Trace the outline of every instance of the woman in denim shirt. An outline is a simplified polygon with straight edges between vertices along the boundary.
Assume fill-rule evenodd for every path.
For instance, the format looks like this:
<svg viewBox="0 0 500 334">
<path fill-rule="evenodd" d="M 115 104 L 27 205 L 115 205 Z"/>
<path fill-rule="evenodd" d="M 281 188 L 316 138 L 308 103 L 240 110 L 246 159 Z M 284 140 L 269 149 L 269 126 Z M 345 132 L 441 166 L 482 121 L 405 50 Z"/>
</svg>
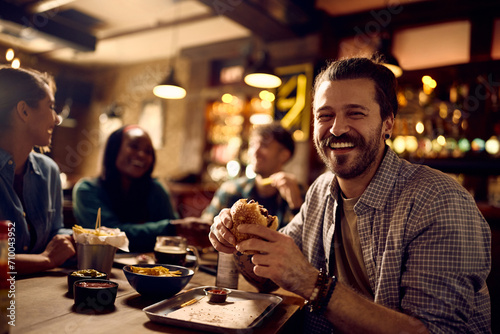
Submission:
<svg viewBox="0 0 500 334">
<path fill-rule="evenodd" d="M 55 85 L 52 77 L 44 73 L 25 69 L 16 69 L 4 66 L 0 68 L 0 220 L 11 220 L 15 239 L 9 239 L 10 245 L 15 247 L 15 271 L 19 274 L 23 274 L 41 271 L 57 267 L 76 253 L 70 236 L 57 234 L 62 227 L 62 191 L 58 167 L 55 162 L 45 155 L 33 152 L 33 146 L 50 146 L 53 129 L 61 122 L 54 109 L 54 101 Z"/>
</svg>

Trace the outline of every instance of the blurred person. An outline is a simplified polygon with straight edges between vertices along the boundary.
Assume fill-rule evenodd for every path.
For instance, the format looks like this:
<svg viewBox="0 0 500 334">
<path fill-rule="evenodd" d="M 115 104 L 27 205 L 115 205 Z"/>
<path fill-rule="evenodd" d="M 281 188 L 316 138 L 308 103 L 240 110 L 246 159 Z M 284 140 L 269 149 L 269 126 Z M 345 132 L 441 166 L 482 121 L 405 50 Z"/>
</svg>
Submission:
<svg viewBox="0 0 500 334">
<path fill-rule="evenodd" d="M 304 188 L 293 174 L 283 171 L 283 167 L 293 156 L 295 149 L 295 144 L 291 134 L 277 122 L 264 125 L 256 126 L 250 135 L 248 153 L 250 162 L 256 174 L 255 178 L 242 177 L 224 182 L 216 192 L 210 204 L 202 213 L 202 218 L 212 220 L 223 208 L 230 207 L 241 198 L 252 199 L 265 207 L 271 215 L 277 216 L 282 226 L 286 225 L 299 210 L 304 200 L 305 192 Z"/>
<path fill-rule="evenodd" d="M 58 267 L 75 254 L 74 246 L 70 235 L 59 234 L 63 227 L 62 200 L 62 189 L 59 169 L 56 163 L 44 154 L 33 152 L 34 146 L 45 147 L 50 145 L 54 128 L 61 122 L 55 110 L 54 94 L 56 89 L 54 80 L 49 74 L 27 69 L 16 69 L 1 65 L 0 73 L 0 220 L 11 220 L 15 239 L 15 269 L 9 270 L 22 274 L 38 272 Z"/>
<path fill-rule="evenodd" d="M 137 125 L 127 125 L 113 132 L 109 137 L 106 144 L 100 176 L 92 178 L 84 178 L 78 181 L 73 190 L 73 211 L 78 224 L 86 228 L 94 228 L 98 210 L 101 207 L 101 225 L 112 228 L 118 228 L 126 233 L 130 243 L 129 248 L 131 252 L 153 252 L 156 238 L 161 235 L 190 235 L 194 233 L 205 236 L 210 225 L 199 222 L 194 218 L 180 219 L 178 214 L 171 202 L 170 195 L 157 179 L 153 178 L 152 174 L 156 160 L 155 151 L 149 134 L 143 129 Z"/>
<path fill-rule="evenodd" d="M 303 332 L 313 333 L 490 333 L 491 311 L 486 279 L 491 267 L 491 231 L 471 195 L 450 176 L 423 165 L 412 164 L 398 157 L 385 143 L 392 133 L 398 106 L 396 95 L 397 82 L 392 72 L 375 60 L 364 58 L 351 58 L 333 62 L 316 77 L 313 94 L 314 142 L 319 154 L 330 171 L 320 176 L 310 187 L 300 211 L 289 224 L 277 232 L 262 226 L 247 224 L 238 226 L 239 232 L 254 234 L 262 239 L 251 238 L 236 245 L 234 235 L 228 230 L 232 225 L 230 212 L 226 208 L 215 218 L 209 237 L 217 251 L 229 253 L 256 250 L 260 252 L 252 257 L 250 267 L 256 275 L 270 279 L 280 286 L 301 296 L 308 301 L 309 312 L 304 312 Z"/>
</svg>

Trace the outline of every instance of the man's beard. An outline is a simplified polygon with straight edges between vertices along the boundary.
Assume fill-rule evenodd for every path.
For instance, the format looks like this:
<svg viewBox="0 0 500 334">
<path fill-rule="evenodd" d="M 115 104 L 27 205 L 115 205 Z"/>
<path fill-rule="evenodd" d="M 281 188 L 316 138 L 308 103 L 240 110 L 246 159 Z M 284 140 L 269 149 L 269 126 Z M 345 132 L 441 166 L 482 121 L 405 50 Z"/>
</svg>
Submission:
<svg viewBox="0 0 500 334">
<path fill-rule="evenodd" d="M 319 141 L 314 140 L 315 147 L 320 157 L 328 168 L 339 177 L 343 179 L 351 179 L 361 175 L 374 163 L 380 149 L 378 139 L 376 135 L 367 142 L 362 136 L 353 136 L 348 134 L 344 134 L 338 137 L 332 135 Z M 356 149 L 360 151 L 361 154 L 355 156 L 351 163 L 348 163 L 349 159 L 348 155 L 335 155 L 327 154 L 331 149 L 329 148 L 331 143 L 343 143 L 348 142 L 353 143 Z M 380 127 L 376 133 L 380 133 L 381 125 Z"/>
</svg>

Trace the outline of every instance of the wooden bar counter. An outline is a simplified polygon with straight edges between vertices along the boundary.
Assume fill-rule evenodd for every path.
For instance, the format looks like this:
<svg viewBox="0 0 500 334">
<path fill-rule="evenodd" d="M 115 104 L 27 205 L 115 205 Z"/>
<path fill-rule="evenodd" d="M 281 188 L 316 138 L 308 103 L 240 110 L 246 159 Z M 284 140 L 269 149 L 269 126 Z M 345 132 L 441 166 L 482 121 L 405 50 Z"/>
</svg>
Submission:
<svg viewBox="0 0 500 334">
<path fill-rule="evenodd" d="M 78 314 L 73 307 L 73 300 L 67 293 L 67 276 L 73 269 L 58 269 L 23 277 L 16 277 L 15 306 L 15 326 L 10 326 L 10 333 L 18 334 L 34 333 L 38 334 L 53 333 L 83 333 L 87 334 L 108 333 L 201 333 L 184 328 L 164 325 L 150 321 L 142 309 L 158 301 L 145 299 L 130 286 L 120 266 L 115 264 L 110 279 L 119 284 L 119 288 L 114 309 L 106 313 L 95 314 L 87 312 Z M 279 333 L 285 325 L 304 304 L 303 299 L 283 289 L 273 292 L 284 299 L 263 322 L 252 333 Z M 198 270 L 184 290 L 201 286 L 215 285 L 215 276 Z M 257 290 L 252 286 L 240 275 L 239 290 L 257 292 Z"/>
</svg>

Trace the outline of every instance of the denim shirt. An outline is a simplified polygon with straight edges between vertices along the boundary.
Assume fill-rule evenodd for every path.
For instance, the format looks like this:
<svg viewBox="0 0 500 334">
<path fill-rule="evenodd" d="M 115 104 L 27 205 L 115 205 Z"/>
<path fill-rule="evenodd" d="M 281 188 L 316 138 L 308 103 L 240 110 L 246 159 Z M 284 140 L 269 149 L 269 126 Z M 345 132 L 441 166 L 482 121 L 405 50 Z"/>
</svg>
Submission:
<svg viewBox="0 0 500 334">
<path fill-rule="evenodd" d="M 48 243 L 63 225 L 62 206 L 62 191 L 59 168 L 53 160 L 42 154 L 31 152 L 28 157 L 27 166 L 23 179 L 23 193 L 25 208 L 13 188 L 15 165 L 11 155 L 0 148 L 0 220 L 9 220 L 15 224 L 16 253 L 28 253 L 37 254 L 44 251 Z M 30 249 L 31 238 L 25 216 L 30 217 L 31 224 L 37 238 L 32 248 Z"/>
</svg>

